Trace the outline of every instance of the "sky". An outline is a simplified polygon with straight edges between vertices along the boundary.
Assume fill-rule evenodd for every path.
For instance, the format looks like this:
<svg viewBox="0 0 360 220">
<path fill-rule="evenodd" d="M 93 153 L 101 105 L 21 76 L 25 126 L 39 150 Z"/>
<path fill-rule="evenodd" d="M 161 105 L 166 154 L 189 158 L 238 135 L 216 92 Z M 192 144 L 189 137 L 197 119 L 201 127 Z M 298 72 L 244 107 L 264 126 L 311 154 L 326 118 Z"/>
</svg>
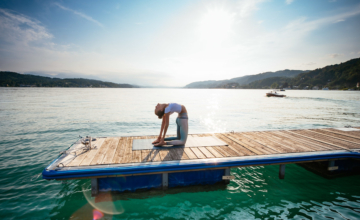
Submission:
<svg viewBox="0 0 360 220">
<path fill-rule="evenodd" d="M 67 78 L 81 78 L 98 79 L 118 83 L 128 83 L 143 86 L 157 86 L 180 87 L 195 81 L 228 79 L 236 77 L 286 69 L 311 70 L 329 65 L 336 64 L 360 57 L 360 0 L 224 0 L 220 1 L 202 0 L 117 1 L 113 0 L 101 1 L 79 0 L 75 1 L 65 0 L 0 0 L 0 71 L 12 71 L 20 73 Z"/>
</svg>

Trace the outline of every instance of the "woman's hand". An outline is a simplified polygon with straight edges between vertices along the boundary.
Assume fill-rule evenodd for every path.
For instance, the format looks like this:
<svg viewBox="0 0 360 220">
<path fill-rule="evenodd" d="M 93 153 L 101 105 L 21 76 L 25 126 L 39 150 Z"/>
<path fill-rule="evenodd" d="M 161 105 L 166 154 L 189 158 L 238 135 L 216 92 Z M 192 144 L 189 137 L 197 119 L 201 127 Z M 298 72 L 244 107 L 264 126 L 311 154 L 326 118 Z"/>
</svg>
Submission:
<svg viewBox="0 0 360 220">
<path fill-rule="evenodd" d="M 161 137 L 159 136 L 156 140 L 152 142 L 152 144 L 156 144 L 160 142 L 161 141 Z"/>
<path fill-rule="evenodd" d="M 157 143 L 153 145 L 155 146 L 159 146 L 166 145 L 166 143 L 162 137 L 161 140 Z"/>
</svg>

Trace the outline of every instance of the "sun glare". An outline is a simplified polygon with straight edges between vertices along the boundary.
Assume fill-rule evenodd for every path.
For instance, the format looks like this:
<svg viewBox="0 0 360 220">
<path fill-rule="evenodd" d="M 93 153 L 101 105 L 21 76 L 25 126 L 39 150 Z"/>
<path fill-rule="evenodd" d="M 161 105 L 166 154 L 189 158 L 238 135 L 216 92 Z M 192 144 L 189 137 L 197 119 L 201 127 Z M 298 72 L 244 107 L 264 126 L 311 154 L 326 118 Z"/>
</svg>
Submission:
<svg viewBox="0 0 360 220">
<path fill-rule="evenodd" d="M 227 39 L 231 33 L 234 22 L 234 14 L 227 11 L 223 9 L 213 9 L 208 11 L 206 14 L 204 14 L 200 21 L 199 26 L 199 31 L 200 39 L 205 42 L 213 44 L 220 43 Z"/>
</svg>

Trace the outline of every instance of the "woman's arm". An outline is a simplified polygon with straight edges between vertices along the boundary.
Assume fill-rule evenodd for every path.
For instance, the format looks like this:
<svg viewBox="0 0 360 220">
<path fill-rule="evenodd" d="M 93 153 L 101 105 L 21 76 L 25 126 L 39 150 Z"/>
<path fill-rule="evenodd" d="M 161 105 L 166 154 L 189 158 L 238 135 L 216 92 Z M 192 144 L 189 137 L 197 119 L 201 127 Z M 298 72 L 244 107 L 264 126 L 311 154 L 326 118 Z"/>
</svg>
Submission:
<svg viewBox="0 0 360 220">
<path fill-rule="evenodd" d="M 162 129 L 161 127 L 161 131 L 160 135 L 164 129 L 164 135 L 163 133 L 162 139 L 164 139 L 169 125 L 169 118 L 170 114 L 169 113 L 165 113 L 167 114 L 164 114 L 163 118 Z"/>
<path fill-rule="evenodd" d="M 163 142 L 167 131 L 167 129 L 169 125 L 169 115 L 170 115 L 168 112 L 166 115 L 165 113 L 162 119 L 162 122 L 159 136 L 158 137 L 155 141 L 152 142 L 152 144 L 156 144 L 160 142 Z M 164 135 L 162 136 L 163 131 L 164 131 Z"/>
</svg>

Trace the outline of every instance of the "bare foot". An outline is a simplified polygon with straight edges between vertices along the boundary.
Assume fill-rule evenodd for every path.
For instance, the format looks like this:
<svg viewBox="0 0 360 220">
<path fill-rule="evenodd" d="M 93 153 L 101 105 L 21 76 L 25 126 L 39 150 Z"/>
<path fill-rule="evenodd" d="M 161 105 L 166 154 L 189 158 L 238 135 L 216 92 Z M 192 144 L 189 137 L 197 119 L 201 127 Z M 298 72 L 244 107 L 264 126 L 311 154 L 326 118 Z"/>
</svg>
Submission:
<svg viewBox="0 0 360 220">
<path fill-rule="evenodd" d="M 151 143 L 154 144 L 155 144 L 160 142 L 160 138 L 157 138 L 156 140 Z"/>
</svg>

